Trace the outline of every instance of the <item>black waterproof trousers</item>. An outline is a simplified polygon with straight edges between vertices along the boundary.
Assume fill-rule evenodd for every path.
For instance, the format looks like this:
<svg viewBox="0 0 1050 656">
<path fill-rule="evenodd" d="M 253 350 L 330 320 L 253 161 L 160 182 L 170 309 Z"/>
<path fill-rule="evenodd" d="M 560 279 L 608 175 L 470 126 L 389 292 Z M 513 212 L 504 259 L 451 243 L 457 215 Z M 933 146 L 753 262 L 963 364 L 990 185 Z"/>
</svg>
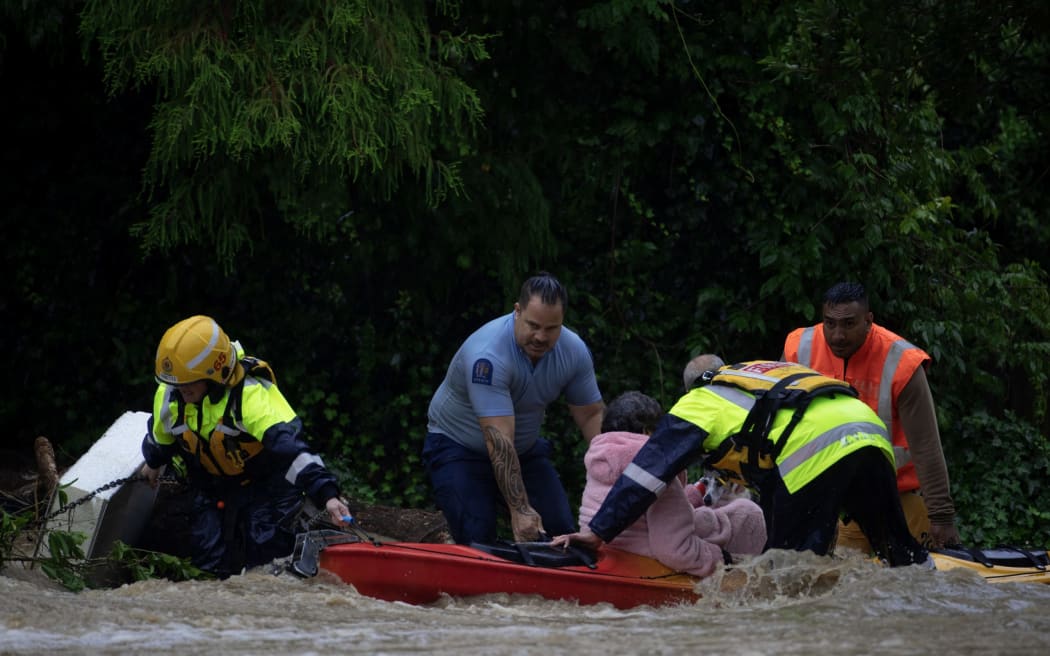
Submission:
<svg viewBox="0 0 1050 656">
<path fill-rule="evenodd" d="M 191 537 L 192 561 L 194 565 L 221 578 L 239 573 L 245 568 L 251 568 L 291 554 L 295 540 L 295 521 L 304 501 L 303 493 L 282 478 L 275 476 L 268 480 L 256 482 L 243 486 L 213 489 L 199 492 L 194 501 L 194 516 L 191 521 Z"/>
<path fill-rule="evenodd" d="M 910 534 L 897 492 L 895 471 L 883 452 L 875 447 L 865 447 L 845 457 L 793 494 L 789 493 L 779 476 L 770 476 L 760 488 L 760 501 L 766 521 L 768 538 L 766 548 L 809 550 L 820 555 L 826 555 L 834 544 L 837 522 L 841 514 L 858 523 L 878 557 L 895 566 L 925 563 L 929 554 Z"/>
</svg>

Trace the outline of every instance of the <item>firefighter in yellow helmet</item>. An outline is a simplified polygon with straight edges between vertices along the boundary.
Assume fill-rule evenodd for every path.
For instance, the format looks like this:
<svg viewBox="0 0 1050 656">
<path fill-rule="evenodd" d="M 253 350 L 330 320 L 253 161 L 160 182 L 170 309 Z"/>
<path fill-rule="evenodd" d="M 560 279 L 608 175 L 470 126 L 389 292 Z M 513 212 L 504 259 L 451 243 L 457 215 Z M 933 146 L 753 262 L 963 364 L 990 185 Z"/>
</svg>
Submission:
<svg viewBox="0 0 1050 656">
<path fill-rule="evenodd" d="M 196 489 L 190 535 L 193 562 L 197 567 L 223 577 L 291 554 L 294 544 L 293 522 L 303 504 L 304 494 L 326 510 L 334 524 L 341 525 L 351 513 L 340 497 L 337 479 L 305 442 L 302 423 L 279 390 L 267 364 L 245 355 L 239 343 L 231 340 L 214 319 L 199 314 L 174 324 L 161 339 L 156 353 L 155 374 L 159 384 L 142 449 L 145 462 L 142 472 L 155 486 L 162 467 L 178 455 L 185 461 L 189 483 Z"/>
</svg>

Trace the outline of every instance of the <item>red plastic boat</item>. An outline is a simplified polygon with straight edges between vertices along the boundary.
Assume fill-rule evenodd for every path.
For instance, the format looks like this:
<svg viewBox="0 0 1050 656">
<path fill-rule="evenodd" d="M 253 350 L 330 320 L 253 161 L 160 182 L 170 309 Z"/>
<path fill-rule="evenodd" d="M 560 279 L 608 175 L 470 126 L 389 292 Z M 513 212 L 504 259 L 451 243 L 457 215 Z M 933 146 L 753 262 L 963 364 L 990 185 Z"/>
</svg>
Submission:
<svg viewBox="0 0 1050 656">
<path fill-rule="evenodd" d="M 425 604 L 438 600 L 442 594 L 459 597 L 496 593 L 538 595 L 544 598 L 575 601 L 581 604 L 609 603 L 621 610 L 643 605 L 658 606 L 694 602 L 701 596 L 694 588 L 699 579 L 669 569 L 653 559 L 606 547 L 593 554 L 578 551 L 566 553 L 540 543 L 525 543 L 471 546 L 450 544 L 363 541 L 341 533 L 316 531 L 301 535 L 291 566 L 299 574 L 312 576 L 319 567 L 333 573 L 364 595 L 390 601 Z"/>
<path fill-rule="evenodd" d="M 496 593 L 526 594 L 587 604 L 608 603 L 622 610 L 642 605 L 659 606 L 694 602 L 701 597 L 696 588 L 699 579 L 670 569 L 652 559 L 605 546 L 595 554 L 573 548 L 567 553 L 543 543 L 502 543 L 494 545 L 465 545 L 397 542 L 382 543 L 363 533 L 357 535 L 323 529 L 300 534 L 288 568 L 303 576 L 315 576 L 321 568 L 332 572 L 362 594 L 385 600 L 421 604 L 433 603 L 443 595 L 462 597 Z M 1007 547 L 992 549 L 947 549 L 932 554 L 938 571 L 964 567 L 979 573 L 992 584 L 1013 581 L 1050 583 L 1050 555 L 1045 550 L 1031 551 Z"/>
</svg>

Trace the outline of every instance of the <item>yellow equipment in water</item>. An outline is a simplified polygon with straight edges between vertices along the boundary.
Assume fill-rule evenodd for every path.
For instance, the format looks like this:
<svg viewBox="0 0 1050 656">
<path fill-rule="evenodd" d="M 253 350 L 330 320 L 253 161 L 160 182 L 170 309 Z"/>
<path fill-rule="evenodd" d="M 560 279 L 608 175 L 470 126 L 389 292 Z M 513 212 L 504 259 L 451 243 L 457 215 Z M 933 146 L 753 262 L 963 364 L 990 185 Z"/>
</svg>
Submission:
<svg viewBox="0 0 1050 656">
<path fill-rule="evenodd" d="M 963 547 L 947 547 L 930 553 L 937 569 L 942 571 L 959 568 L 965 568 L 976 572 L 992 583 L 1025 582 L 1050 584 L 1050 553 L 1045 550 L 1031 550 L 1014 547 L 1002 546 L 991 549 L 971 549 Z"/>
</svg>

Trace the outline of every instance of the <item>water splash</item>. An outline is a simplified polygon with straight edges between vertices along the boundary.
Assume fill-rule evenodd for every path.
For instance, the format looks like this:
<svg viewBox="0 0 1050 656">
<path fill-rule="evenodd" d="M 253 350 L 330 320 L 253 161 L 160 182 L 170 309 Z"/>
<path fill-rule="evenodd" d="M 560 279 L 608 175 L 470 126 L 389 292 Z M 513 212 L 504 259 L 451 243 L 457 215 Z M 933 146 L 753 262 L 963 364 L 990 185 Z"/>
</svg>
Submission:
<svg viewBox="0 0 1050 656">
<path fill-rule="evenodd" d="M 0 575 L 0 654 L 125 654 L 157 651 L 178 656 L 205 654 L 324 654 L 354 652 L 381 654 L 572 654 L 649 653 L 815 654 L 1042 653 L 1050 652 L 1050 586 L 1031 584 L 989 584 L 975 574 L 960 571 L 938 572 L 913 567 L 889 569 L 861 557 L 820 558 L 811 554 L 775 551 L 744 561 L 701 583 L 702 600 L 674 607 L 619 610 L 607 604 L 591 606 L 518 595 L 491 595 L 470 599 L 444 599 L 425 607 L 366 598 L 326 573 L 307 580 L 257 570 L 222 581 L 172 583 L 156 580 L 74 594 L 60 588 L 39 573 L 8 569 Z"/>
</svg>

